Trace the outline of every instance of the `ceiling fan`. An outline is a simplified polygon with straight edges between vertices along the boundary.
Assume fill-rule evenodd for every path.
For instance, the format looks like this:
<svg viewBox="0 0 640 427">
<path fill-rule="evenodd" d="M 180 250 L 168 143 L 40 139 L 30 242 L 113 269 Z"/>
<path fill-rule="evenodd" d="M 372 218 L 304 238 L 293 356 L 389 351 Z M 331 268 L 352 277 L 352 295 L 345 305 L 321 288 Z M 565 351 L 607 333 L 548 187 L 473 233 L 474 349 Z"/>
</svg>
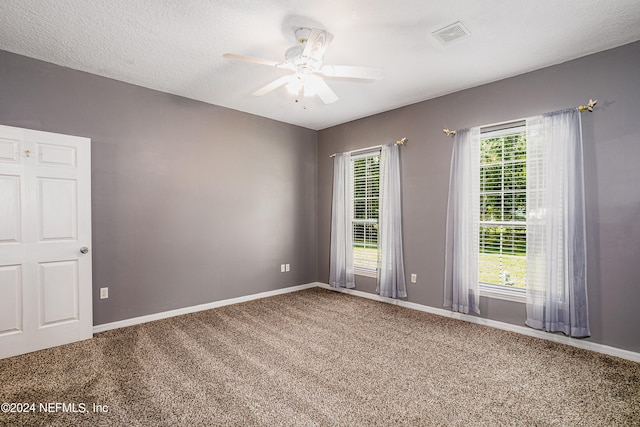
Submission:
<svg viewBox="0 0 640 427">
<path fill-rule="evenodd" d="M 298 44 L 288 49 L 285 53 L 285 61 L 281 62 L 227 53 L 222 56 L 226 58 L 261 64 L 289 71 L 288 75 L 281 77 L 252 93 L 255 96 L 262 96 L 284 85 L 292 95 L 317 96 L 327 105 L 338 100 L 337 96 L 322 77 L 373 80 L 382 78 L 382 72 L 380 68 L 370 67 L 331 65 L 324 65 L 323 62 L 325 53 L 333 38 L 332 34 L 324 30 L 304 28 L 299 28 L 294 31 Z"/>
</svg>

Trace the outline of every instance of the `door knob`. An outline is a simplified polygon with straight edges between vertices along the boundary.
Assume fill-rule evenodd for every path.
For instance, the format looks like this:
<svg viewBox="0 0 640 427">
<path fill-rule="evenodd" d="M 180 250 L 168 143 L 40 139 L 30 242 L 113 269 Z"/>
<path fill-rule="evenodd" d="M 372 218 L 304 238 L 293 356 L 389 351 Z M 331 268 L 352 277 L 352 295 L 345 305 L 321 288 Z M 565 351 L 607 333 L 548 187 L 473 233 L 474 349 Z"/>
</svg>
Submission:
<svg viewBox="0 0 640 427">
<path fill-rule="evenodd" d="M 90 250 L 86 247 L 82 247 L 80 250 L 81 253 L 83 254 L 87 254 L 89 251 Z"/>
</svg>

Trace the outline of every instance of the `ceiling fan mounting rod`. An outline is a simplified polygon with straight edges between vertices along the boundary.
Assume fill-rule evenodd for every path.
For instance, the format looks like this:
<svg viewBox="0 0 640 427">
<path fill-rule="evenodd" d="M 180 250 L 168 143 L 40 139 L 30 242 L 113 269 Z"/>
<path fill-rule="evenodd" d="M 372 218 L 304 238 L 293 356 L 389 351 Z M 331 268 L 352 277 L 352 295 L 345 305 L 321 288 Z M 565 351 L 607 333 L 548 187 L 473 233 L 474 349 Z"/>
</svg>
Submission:
<svg viewBox="0 0 640 427">
<path fill-rule="evenodd" d="M 294 32 L 295 37 L 298 43 L 301 44 L 305 44 L 307 41 L 311 32 L 311 28 L 302 27 L 298 27 Z"/>
</svg>

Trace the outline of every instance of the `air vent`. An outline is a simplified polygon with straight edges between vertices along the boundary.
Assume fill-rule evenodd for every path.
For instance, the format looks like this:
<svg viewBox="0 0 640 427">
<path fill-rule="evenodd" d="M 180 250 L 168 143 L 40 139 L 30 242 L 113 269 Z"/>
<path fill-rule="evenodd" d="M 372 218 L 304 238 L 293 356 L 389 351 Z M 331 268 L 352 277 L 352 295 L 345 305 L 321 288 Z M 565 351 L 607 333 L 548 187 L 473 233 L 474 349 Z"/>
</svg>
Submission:
<svg viewBox="0 0 640 427">
<path fill-rule="evenodd" d="M 432 33 L 433 36 L 444 45 L 447 45 L 461 40 L 470 37 L 470 33 L 464 26 L 460 21 L 454 23 L 433 32 Z"/>
</svg>

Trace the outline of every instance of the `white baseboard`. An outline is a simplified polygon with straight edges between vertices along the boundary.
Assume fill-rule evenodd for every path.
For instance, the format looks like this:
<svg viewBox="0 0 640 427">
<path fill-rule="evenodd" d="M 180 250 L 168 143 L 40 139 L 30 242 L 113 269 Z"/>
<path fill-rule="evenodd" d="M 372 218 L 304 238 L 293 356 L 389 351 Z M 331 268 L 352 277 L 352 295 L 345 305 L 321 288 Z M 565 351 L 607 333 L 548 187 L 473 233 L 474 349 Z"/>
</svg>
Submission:
<svg viewBox="0 0 640 427">
<path fill-rule="evenodd" d="M 118 321 L 94 326 L 93 333 L 97 333 L 119 328 L 121 328 L 158 320 L 186 314 L 202 311 L 225 306 L 249 301 L 302 290 L 317 287 L 320 283 L 315 282 L 304 284 L 240 297 L 217 301 L 209 303 L 172 310 Z"/>
<path fill-rule="evenodd" d="M 487 326 L 517 333 L 550 341 L 557 342 L 575 347 L 618 357 L 635 362 L 640 362 L 640 353 L 635 352 L 588 341 L 568 337 L 532 329 L 525 326 L 521 326 L 451 311 L 446 309 L 437 308 L 411 302 L 389 298 L 353 289 L 337 288 L 332 287 L 328 284 L 316 282 L 318 287 L 395 305 L 407 308 Z"/>
<path fill-rule="evenodd" d="M 172 317 L 211 309 L 244 302 L 307 289 L 317 287 L 344 293 L 411 309 L 509 331 L 550 341 L 556 342 L 613 356 L 640 363 L 640 353 L 634 352 L 589 341 L 581 340 L 537 330 L 526 327 L 451 311 L 446 309 L 433 307 L 401 300 L 389 298 L 353 289 L 335 288 L 325 283 L 319 282 L 305 284 L 234 298 L 137 317 L 100 325 L 93 326 L 93 333 L 97 333 Z"/>
</svg>

